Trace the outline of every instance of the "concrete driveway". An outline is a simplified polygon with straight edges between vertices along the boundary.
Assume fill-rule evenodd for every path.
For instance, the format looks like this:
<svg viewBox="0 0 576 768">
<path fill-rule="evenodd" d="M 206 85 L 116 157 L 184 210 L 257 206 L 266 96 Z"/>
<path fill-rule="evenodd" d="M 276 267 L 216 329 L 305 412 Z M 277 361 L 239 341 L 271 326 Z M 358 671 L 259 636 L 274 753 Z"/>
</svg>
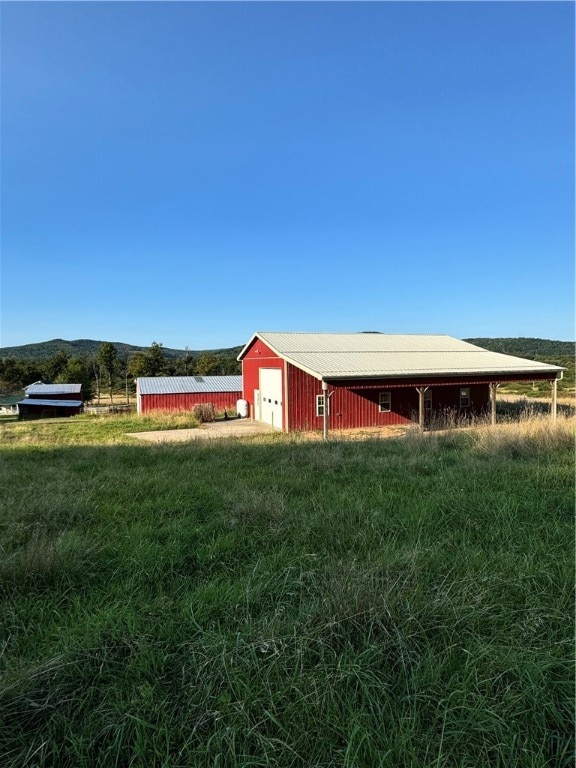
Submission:
<svg viewBox="0 0 576 768">
<path fill-rule="evenodd" d="M 198 428 L 190 429 L 163 430 L 132 433 L 127 433 L 127 436 L 151 442 L 181 442 L 232 437 L 236 438 L 245 437 L 261 434 L 268 434 L 279 431 L 268 425 L 248 419 L 235 419 L 231 420 L 207 423 Z"/>
</svg>

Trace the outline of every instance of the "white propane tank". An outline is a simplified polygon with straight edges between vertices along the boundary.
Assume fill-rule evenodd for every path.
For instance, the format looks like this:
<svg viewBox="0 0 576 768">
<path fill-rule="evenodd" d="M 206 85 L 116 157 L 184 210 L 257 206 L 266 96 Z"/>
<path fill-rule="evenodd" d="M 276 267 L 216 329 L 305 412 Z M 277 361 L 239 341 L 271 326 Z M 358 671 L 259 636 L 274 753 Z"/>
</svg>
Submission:
<svg viewBox="0 0 576 768">
<path fill-rule="evenodd" d="M 249 415 L 249 402 L 243 399 L 238 399 L 236 405 L 237 414 L 241 418 L 247 418 Z"/>
</svg>

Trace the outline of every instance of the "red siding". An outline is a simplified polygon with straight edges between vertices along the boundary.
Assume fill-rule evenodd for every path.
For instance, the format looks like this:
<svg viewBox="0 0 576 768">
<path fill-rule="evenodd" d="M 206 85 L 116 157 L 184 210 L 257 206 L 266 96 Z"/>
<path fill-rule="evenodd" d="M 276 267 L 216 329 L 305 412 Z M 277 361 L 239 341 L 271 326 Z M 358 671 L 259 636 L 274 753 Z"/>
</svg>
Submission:
<svg viewBox="0 0 576 768">
<path fill-rule="evenodd" d="M 364 381 L 360 382 L 329 382 L 330 404 L 329 429 L 350 429 L 407 424 L 418 421 L 419 397 L 414 384 L 391 384 L 386 381 Z M 323 418 L 316 416 L 316 396 L 322 394 L 321 382 L 303 371 L 288 364 L 288 387 L 290 400 L 289 419 L 289 430 L 313 431 L 323 429 Z M 489 406 L 489 384 L 465 382 L 454 385 L 437 381 L 432 388 L 432 407 L 434 412 L 451 411 L 460 412 L 460 387 L 465 386 L 470 387 L 470 402 L 469 413 L 483 413 Z M 379 413 L 379 392 L 391 390 L 391 412 Z"/>
<path fill-rule="evenodd" d="M 191 411 L 195 405 L 206 403 L 212 403 L 216 410 L 231 409 L 235 409 L 237 400 L 241 398 L 241 391 L 236 392 L 191 394 L 192 393 L 181 394 L 159 394 L 141 395 L 141 413 L 155 410 L 174 411 Z"/>
<path fill-rule="evenodd" d="M 489 408 L 489 382 L 551 380 L 555 377 L 548 374 L 530 374 L 479 376 L 467 376 L 463 375 L 445 378 L 429 377 L 380 380 L 329 381 L 330 403 L 329 429 L 350 429 L 418 423 L 419 401 L 417 386 L 428 386 L 432 392 L 432 415 L 450 411 L 458 415 L 485 413 Z M 316 416 L 316 396 L 323 394 L 321 381 L 284 360 L 275 353 L 260 339 L 256 338 L 242 359 L 243 373 L 243 397 L 250 405 L 251 414 L 254 414 L 254 390 L 259 388 L 259 368 L 277 368 L 283 370 L 283 419 L 284 431 L 314 431 L 323 429 L 323 417 Z M 391 412 L 379 413 L 379 391 L 391 391 Z M 470 387 L 470 407 L 460 410 L 460 387 Z"/>
<path fill-rule="evenodd" d="M 39 393 L 27 395 L 30 399 L 38 399 L 61 400 L 83 400 L 83 396 L 81 391 L 79 392 L 67 393 L 63 393 L 49 394 Z"/>
<path fill-rule="evenodd" d="M 283 360 L 258 338 L 256 338 L 242 360 L 243 398 L 250 404 L 250 415 L 253 416 L 254 412 L 254 390 L 259 390 L 259 372 L 260 368 L 274 368 L 283 370 L 283 393 L 285 389 L 285 364 Z M 286 398 L 283 394 L 282 406 L 284 431 L 286 431 L 287 405 Z"/>
</svg>

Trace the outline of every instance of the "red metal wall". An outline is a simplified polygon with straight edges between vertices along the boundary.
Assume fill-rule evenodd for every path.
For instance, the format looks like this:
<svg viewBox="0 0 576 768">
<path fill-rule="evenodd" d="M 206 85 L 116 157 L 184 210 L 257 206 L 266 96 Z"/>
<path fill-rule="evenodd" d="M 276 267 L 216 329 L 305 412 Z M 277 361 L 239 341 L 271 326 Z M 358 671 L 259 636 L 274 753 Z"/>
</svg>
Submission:
<svg viewBox="0 0 576 768">
<path fill-rule="evenodd" d="M 236 392 L 191 394 L 192 393 L 181 394 L 159 394 L 141 395 L 141 413 L 157 410 L 170 411 L 191 411 L 195 405 L 207 403 L 212 403 L 216 410 L 231 409 L 236 409 L 237 400 L 241 398 L 241 391 Z"/>
<path fill-rule="evenodd" d="M 27 395 L 30 399 L 69 400 L 78 400 L 83 401 L 83 396 L 81 390 L 81 392 L 48 394 L 40 393 L 35 394 Z"/>
<path fill-rule="evenodd" d="M 419 401 L 416 386 L 429 386 L 432 391 L 432 412 L 437 415 L 450 410 L 457 415 L 464 415 L 460 408 L 460 387 L 470 387 L 470 406 L 463 413 L 480 414 L 489 410 L 489 382 L 530 381 L 541 379 L 550 379 L 550 375 L 518 374 L 512 377 L 501 375 L 468 377 L 462 376 L 451 378 L 424 377 L 420 379 L 365 380 L 329 383 L 330 401 L 330 429 L 344 429 L 399 425 L 418 421 Z M 252 415 L 254 411 L 254 390 L 259 388 L 259 368 L 278 368 L 284 370 L 284 383 L 288 396 L 283 396 L 283 422 L 285 431 L 312 431 L 323 429 L 323 418 L 316 416 L 316 395 L 322 394 L 321 381 L 280 358 L 260 339 L 256 338 L 243 359 L 243 398 L 249 402 Z M 392 391 L 391 412 L 379 413 L 379 391 Z"/>
<path fill-rule="evenodd" d="M 254 416 L 254 390 L 259 388 L 259 372 L 260 368 L 273 368 L 285 370 L 285 365 L 284 360 L 275 353 L 266 345 L 261 340 L 257 338 L 247 352 L 242 361 L 243 393 L 243 398 L 250 404 L 250 415 Z M 284 431 L 286 431 L 286 421 L 287 405 L 285 396 L 283 394 L 283 417 Z M 285 388 L 285 374 L 283 374 L 283 392 Z"/>
<path fill-rule="evenodd" d="M 67 417 L 79 414 L 83 406 L 29 406 L 22 403 L 19 407 L 19 418 L 34 418 Z"/>
<path fill-rule="evenodd" d="M 407 424 L 418 421 L 419 399 L 415 385 L 398 384 L 392 385 L 384 381 L 363 381 L 357 385 L 353 382 L 329 382 L 330 402 L 330 429 L 350 429 Z M 319 430 L 323 428 L 323 418 L 316 416 L 316 395 L 322 394 L 321 382 L 308 374 L 289 364 L 288 369 L 288 385 L 290 401 L 289 416 L 289 430 L 304 431 Z M 466 412 L 478 414 L 486 411 L 489 406 L 489 388 L 487 383 L 459 383 L 455 385 L 449 381 L 440 382 L 436 379 L 432 388 L 432 407 L 434 412 L 453 411 L 460 414 L 460 387 L 465 386 L 470 387 L 470 406 Z M 379 413 L 379 391 L 391 391 L 391 412 Z"/>
</svg>

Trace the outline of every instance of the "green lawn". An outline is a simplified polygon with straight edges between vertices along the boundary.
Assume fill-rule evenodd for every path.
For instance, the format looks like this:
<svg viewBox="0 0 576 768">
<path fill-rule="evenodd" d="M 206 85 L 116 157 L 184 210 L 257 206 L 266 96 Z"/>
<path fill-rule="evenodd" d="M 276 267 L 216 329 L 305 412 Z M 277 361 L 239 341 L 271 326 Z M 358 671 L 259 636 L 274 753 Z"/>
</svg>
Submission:
<svg viewBox="0 0 576 768">
<path fill-rule="evenodd" d="M 140 446 L 121 436 L 129 421 L 80 417 L 62 422 L 2 425 L 0 547 L 0 766 L 173 768 L 273 766 L 279 768 L 399 768 L 556 767 L 573 765 L 573 428 L 561 418 L 555 431 L 546 423 L 397 439 L 318 443 L 279 435 L 224 442 Z"/>
</svg>

